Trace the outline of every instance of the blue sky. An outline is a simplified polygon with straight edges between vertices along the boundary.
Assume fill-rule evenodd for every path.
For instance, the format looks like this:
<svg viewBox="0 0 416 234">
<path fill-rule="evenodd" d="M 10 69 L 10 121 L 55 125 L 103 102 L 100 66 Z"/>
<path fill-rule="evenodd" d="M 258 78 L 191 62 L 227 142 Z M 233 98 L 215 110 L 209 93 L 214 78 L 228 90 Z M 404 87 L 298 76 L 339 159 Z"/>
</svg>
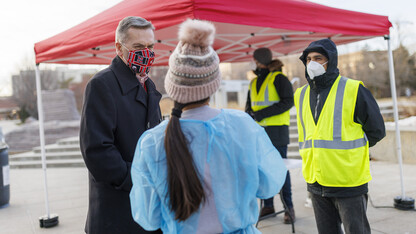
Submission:
<svg viewBox="0 0 416 234">
<path fill-rule="evenodd" d="M 0 28 L 2 32 L 0 39 L 0 51 L 4 52 L 0 59 L 0 96 L 11 94 L 10 80 L 11 74 L 17 74 L 20 68 L 25 66 L 28 63 L 34 63 L 34 55 L 33 51 L 34 43 L 43 40 L 61 32 L 79 23 L 122 1 L 120 0 L 73 0 L 69 1 L 51 0 L 14 0 L 12 1 L 0 1 Z M 345 9 L 389 16 L 391 23 L 401 22 L 401 36 L 405 45 L 416 47 L 416 1 L 414 0 L 340 0 L 312 0 L 310 1 L 330 6 Z M 381 39 L 374 39 L 361 43 L 356 43 L 346 46 L 345 51 L 349 51 L 358 49 L 365 44 L 369 44 L 376 49 L 386 49 L 385 42 Z M 393 45 L 397 44 L 397 35 L 394 28 L 392 32 L 393 40 Z"/>
</svg>

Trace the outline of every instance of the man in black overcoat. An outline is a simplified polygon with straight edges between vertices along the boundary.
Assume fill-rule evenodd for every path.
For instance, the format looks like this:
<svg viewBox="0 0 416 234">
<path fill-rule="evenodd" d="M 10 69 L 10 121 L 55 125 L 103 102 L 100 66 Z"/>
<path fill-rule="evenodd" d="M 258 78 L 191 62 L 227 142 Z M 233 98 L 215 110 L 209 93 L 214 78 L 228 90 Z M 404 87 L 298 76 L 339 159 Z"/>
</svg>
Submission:
<svg viewBox="0 0 416 234">
<path fill-rule="evenodd" d="M 89 204 L 85 232 L 89 234 L 160 233 L 160 231 L 148 232 L 141 228 L 132 218 L 129 195 L 132 185 L 130 170 L 137 141 L 144 131 L 157 125 L 161 120 L 161 114 L 159 106 L 161 95 L 156 89 L 155 85 L 147 75 L 154 59 L 153 47 L 154 43 L 154 26 L 148 21 L 139 17 L 126 17 L 120 22 L 116 31 L 116 56 L 109 67 L 99 72 L 91 79 L 86 88 L 82 112 L 80 136 L 80 144 L 83 157 L 89 172 Z"/>
</svg>

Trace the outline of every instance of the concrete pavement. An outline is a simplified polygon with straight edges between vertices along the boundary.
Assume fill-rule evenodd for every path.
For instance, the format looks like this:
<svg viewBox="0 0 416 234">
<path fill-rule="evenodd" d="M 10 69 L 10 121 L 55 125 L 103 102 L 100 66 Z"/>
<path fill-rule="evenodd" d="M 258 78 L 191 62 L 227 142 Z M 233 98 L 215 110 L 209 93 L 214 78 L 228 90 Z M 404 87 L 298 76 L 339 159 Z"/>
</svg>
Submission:
<svg viewBox="0 0 416 234">
<path fill-rule="evenodd" d="M 58 226 L 47 229 L 39 227 L 38 217 L 46 213 L 44 196 L 43 175 L 42 169 L 10 169 L 11 196 L 10 206 L 0 209 L 0 234 L 14 234 L 39 233 L 68 234 L 83 233 L 87 209 L 88 182 L 86 168 L 52 168 L 47 170 L 50 211 L 59 215 L 60 222 Z M 401 194 L 399 168 L 397 164 L 382 162 L 371 162 L 371 168 L 373 179 L 369 184 L 370 198 L 375 206 L 387 206 L 392 207 L 394 197 Z M 392 208 L 376 208 L 368 204 L 368 215 L 373 234 L 416 234 L 416 211 L 403 211 Z M 307 195 L 306 188 L 300 169 L 292 169 L 291 174 L 294 205 L 297 219 L 295 225 L 296 233 L 305 234 L 317 234 L 313 210 L 304 206 Z M 291 233 L 291 226 L 283 224 L 283 214 L 276 217 L 261 221 L 259 225 L 260 231 L 266 234 L 283 233 Z M 404 184 L 407 196 L 416 198 L 416 164 L 404 164 Z M 281 208 L 280 200 L 277 196 L 275 204 L 277 209 Z"/>
</svg>

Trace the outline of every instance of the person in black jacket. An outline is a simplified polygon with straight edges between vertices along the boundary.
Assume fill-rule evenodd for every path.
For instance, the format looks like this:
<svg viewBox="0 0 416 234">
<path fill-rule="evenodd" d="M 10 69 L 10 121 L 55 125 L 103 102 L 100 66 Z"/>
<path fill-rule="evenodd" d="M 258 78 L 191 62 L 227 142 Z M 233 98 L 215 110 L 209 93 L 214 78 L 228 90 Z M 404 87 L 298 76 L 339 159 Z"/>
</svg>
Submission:
<svg viewBox="0 0 416 234">
<path fill-rule="evenodd" d="M 154 28 L 151 23 L 141 17 L 127 17 L 120 21 L 116 34 L 116 56 L 109 67 L 97 73 L 87 84 L 82 112 L 80 132 L 80 144 L 83 157 L 89 172 L 89 204 L 85 232 L 91 234 L 96 234 L 161 233 L 161 231 L 151 232 L 146 231 L 133 220 L 130 203 L 129 194 L 132 187 L 130 172 L 136 144 L 143 132 L 159 124 L 161 120 L 161 115 L 159 104 L 161 97 L 154 84 L 147 76 L 151 65 L 154 59 L 153 47 L 154 43 Z"/>
<path fill-rule="evenodd" d="M 253 57 L 257 67 L 253 72 L 258 76 L 251 82 L 246 104 L 245 111 L 250 115 L 264 128 L 273 144 L 279 152 L 282 158 L 287 158 L 287 146 L 289 143 L 289 110 L 294 105 L 293 100 L 293 89 L 291 84 L 287 77 L 281 72 L 283 64 L 280 60 L 276 59 L 272 60 L 272 53 L 270 49 L 266 48 L 259 48 L 254 51 Z M 284 223 L 289 224 L 295 221 L 295 214 L 292 199 L 290 175 L 288 170 L 284 186 L 282 187 L 283 198 L 288 208 L 289 212 L 285 212 L 284 219 Z M 264 200 L 264 206 L 260 213 L 260 217 L 268 215 L 275 212 L 274 208 L 273 197 Z M 277 99 L 269 104 L 266 104 L 259 108 L 252 106 L 260 100 L 252 100 L 261 95 L 260 99 L 271 98 L 272 92 L 277 92 Z M 270 120 L 276 116 L 280 116 L 285 121 L 279 120 Z M 262 90 L 266 93 L 262 96 Z M 259 96 L 254 95 L 258 93 Z"/>
<path fill-rule="evenodd" d="M 341 227 L 342 222 L 346 233 L 370 233 L 371 231 L 366 215 L 368 186 L 367 182 L 357 186 L 350 186 L 348 182 L 343 186 L 325 186 L 320 184 L 315 177 L 315 182 L 311 183 L 307 183 L 307 190 L 311 193 L 311 197 L 318 229 L 319 233 L 343 233 Z M 338 59 L 336 46 L 330 39 L 323 39 L 311 43 L 303 52 L 300 59 L 305 65 L 305 75 L 310 87 L 309 98 L 308 96 L 311 115 L 309 115 L 309 108 L 305 112 L 301 111 L 303 116 L 302 118 L 298 112 L 298 127 L 300 122 L 306 125 L 305 120 L 305 114 L 311 116 L 318 129 L 320 123 L 326 125 L 328 129 L 336 128 L 334 123 L 331 120 L 324 124 L 319 122 L 321 116 L 328 114 L 328 112 L 322 113 L 322 110 L 329 110 L 330 104 L 324 108 L 331 90 L 336 88 L 341 89 L 339 85 L 335 86 L 334 83 L 340 84 L 342 79 L 347 83 L 349 79 L 340 76 L 337 66 Z M 365 153 L 357 155 L 350 154 L 345 151 L 338 151 L 337 158 L 347 154 L 353 161 L 363 160 L 368 162 L 369 158 L 368 151 L 368 147 L 373 146 L 385 136 L 385 128 L 383 119 L 378 106 L 370 91 L 361 84 L 358 87 L 357 96 L 343 96 L 343 99 L 348 98 L 356 98 L 355 105 L 352 109 L 353 113 L 345 115 L 353 117 L 353 122 L 362 128 L 364 135 L 364 144 L 361 146 L 353 146 L 362 148 L 367 147 Z M 305 159 L 303 160 L 312 160 L 313 170 L 322 177 L 335 177 L 339 176 L 341 172 L 336 175 L 326 171 L 322 171 L 316 169 L 316 164 L 328 164 L 332 159 L 328 158 L 326 162 L 324 156 L 320 154 L 320 161 L 311 155 L 312 159 Z M 295 100 L 296 105 L 299 113 L 299 106 L 303 105 L 298 103 L 297 94 L 309 87 L 305 86 L 300 88 L 296 91 Z M 372 178 L 369 174 L 369 170 L 368 165 L 360 169 L 366 171 L 368 175 L 367 181 Z M 349 111 L 341 103 L 341 112 Z M 316 139 L 313 143 L 315 148 L 319 148 Z M 337 163 L 336 167 L 344 168 L 349 165 L 338 165 Z M 342 148 L 332 147 L 334 148 L 326 147 L 334 151 Z M 344 158 L 338 162 L 345 162 Z M 303 131 L 309 127 L 304 126 Z M 342 150 L 348 150 L 347 146 Z M 305 98 L 302 100 L 307 100 L 305 93 Z M 342 121 L 346 120 L 342 116 Z M 339 123 L 341 130 L 341 120 Z M 362 156 L 367 157 L 362 160 Z M 301 93 L 299 100 L 302 99 Z"/>
</svg>

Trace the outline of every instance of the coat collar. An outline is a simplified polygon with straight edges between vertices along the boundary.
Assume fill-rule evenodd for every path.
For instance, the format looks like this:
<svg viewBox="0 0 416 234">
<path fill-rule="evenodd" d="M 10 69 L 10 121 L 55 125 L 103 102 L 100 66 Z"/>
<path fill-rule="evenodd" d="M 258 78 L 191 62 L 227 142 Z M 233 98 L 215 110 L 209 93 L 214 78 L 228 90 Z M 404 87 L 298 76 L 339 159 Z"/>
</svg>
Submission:
<svg viewBox="0 0 416 234">
<path fill-rule="evenodd" d="M 140 84 L 138 80 L 134 74 L 126 64 L 122 60 L 118 55 L 113 60 L 109 68 L 113 71 L 120 86 L 123 95 L 127 94 L 131 90 L 138 87 L 137 95 L 135 99 L 140 102 L 145 106 L 148 106 L 148 95 L 151 100 L 149 100 L 152 104 L 160 101 L 162 95 L 157 91 L 154 83 L 149 78 L 146 83 L 147 93 L 144 89 Z"/>
<path fill-rule="evenodd" d="M 150 78 L 144 83 L 146 84 L 148 99 L 149 97 L 148 102 L 150 106 L 154 105 L 158 106 L 161 98 L 162 96 L 157 90 L 155 85 L 151 79 Z M 142 88 L 136 97 L 136 101 L 138 99 L 139 95 L 141 95 L 143 93 L 147 94 L 143 87 L 140 88 Z"/>
<path fill-rule="evenodd" d="M 123 95 L 127 94 L 128 92 L 139 85 L 139 82 L 132 71 L 130 69 L 122 60 L 119 56 L 116 56 L 113 60 L 109 68 L 113 71 L 120 86 Z"/>
</svg>

